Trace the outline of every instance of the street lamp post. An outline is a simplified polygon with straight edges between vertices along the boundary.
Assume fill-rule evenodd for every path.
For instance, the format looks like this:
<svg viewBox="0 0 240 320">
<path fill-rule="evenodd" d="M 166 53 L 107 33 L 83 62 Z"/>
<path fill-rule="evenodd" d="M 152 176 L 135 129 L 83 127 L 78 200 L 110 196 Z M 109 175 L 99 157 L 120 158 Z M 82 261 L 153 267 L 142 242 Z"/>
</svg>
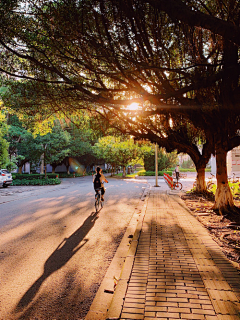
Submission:
<svg viewBox="0 0 240 320">
<path fill-rule="evenodd" d="M 156 142 L 155 147 L 155 174 L 156 182 L 155 187 L 159 187 L 158 182 L 158 146 Z"/>
</svg>

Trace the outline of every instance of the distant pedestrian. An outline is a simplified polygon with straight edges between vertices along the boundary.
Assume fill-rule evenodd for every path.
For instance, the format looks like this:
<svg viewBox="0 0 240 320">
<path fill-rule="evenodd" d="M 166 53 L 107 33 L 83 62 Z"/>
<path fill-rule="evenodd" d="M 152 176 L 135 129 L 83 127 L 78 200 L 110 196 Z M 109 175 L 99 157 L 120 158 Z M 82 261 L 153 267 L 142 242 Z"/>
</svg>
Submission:
<svg viewBox="0 0 240 320">
<path fill-rule="evenodd" d="M 176 179 L 178 182 L 179 178 L 179 165 L 177 165 L 175 169 Z"/>
</svg>

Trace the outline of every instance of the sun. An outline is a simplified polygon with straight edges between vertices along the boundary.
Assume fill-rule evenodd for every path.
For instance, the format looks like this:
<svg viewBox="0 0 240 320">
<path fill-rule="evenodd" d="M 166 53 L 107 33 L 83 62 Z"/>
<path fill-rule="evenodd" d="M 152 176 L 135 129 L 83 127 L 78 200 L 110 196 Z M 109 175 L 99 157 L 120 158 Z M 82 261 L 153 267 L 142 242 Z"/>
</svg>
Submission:
<svg viewBox="0 0 240 320">
<path fill-rule="evenodd" d="M 126 109 L 133 111 L 140 109 L 140 105 L 138 103 L 134 102 L 126 107 L 128 108 Z"/>
</svg>

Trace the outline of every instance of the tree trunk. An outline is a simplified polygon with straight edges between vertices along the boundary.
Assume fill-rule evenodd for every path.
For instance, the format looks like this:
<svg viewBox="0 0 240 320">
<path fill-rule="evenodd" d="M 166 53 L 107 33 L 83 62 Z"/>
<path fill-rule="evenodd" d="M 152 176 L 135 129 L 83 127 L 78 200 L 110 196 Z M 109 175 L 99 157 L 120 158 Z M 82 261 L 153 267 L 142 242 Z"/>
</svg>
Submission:
<svg viewBox="0 0 240 320">
<path fill-rule="evenodd" d="M 18 173 L 21 174 L 22 174 L 22 166 L 19 166 L 18 169 Z"/>
<path fill-rule="evenodd" d="M 123 166 L 123 177 L 126 177 L 126 168 L 127 167 Z"/>
<path fill-rule="evenodd" d="M 52 166 L 52 172 L 54 175 L 56 167 L 54 166 Z"/>
<path fill-rule="evenodd" d="M 215 201 L 213 209 L 217 211 L 221 214 L 227 213 L 231 211 L 234 211 L 234 203 L 232 194 L 228 183 L 227 170 L 227 162 L 226 164 L 227 152 L 221 147 L 217 147 L 216 150 L 216 160 L 217 172 L 216 176 L 217 182 L 217 188 L 215 197 Z"/>
<path fill-rule="evenodd" d="M 197 170 L 197 179 L 196 188 L 196 192 L 202 193 L 206 192 L 206 188 L 205 173 L 205 165 L 204 167 L 196 168 Z"/>
</svg>

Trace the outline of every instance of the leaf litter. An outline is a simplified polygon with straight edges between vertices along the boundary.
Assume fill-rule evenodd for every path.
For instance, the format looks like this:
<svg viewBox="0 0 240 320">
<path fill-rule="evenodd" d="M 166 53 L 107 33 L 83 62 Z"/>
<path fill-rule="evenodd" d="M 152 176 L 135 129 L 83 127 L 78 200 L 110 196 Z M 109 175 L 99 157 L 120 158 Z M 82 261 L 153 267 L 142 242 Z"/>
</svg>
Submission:
<svg viewBox="0 0 240 320">
<path fill-rule="evenodd" d="M 181 197 L 187 207 L 203 226 L 208 229 L 211 235 L 221 248 L 223 252 L 229 260 L 233 261 L 240 271 L 240 214 L 236 219 L 236 216 L 232 217 L 219 215 L 211 209 L 214 204 L 214 200 L 205 198 L 201 195 L 199 195 L 192 193 L 187 193 L 181 196 Z M 236 207 L 240 208 L 240 196 L 235 196 L 234 201 Z"/>
</svg>

